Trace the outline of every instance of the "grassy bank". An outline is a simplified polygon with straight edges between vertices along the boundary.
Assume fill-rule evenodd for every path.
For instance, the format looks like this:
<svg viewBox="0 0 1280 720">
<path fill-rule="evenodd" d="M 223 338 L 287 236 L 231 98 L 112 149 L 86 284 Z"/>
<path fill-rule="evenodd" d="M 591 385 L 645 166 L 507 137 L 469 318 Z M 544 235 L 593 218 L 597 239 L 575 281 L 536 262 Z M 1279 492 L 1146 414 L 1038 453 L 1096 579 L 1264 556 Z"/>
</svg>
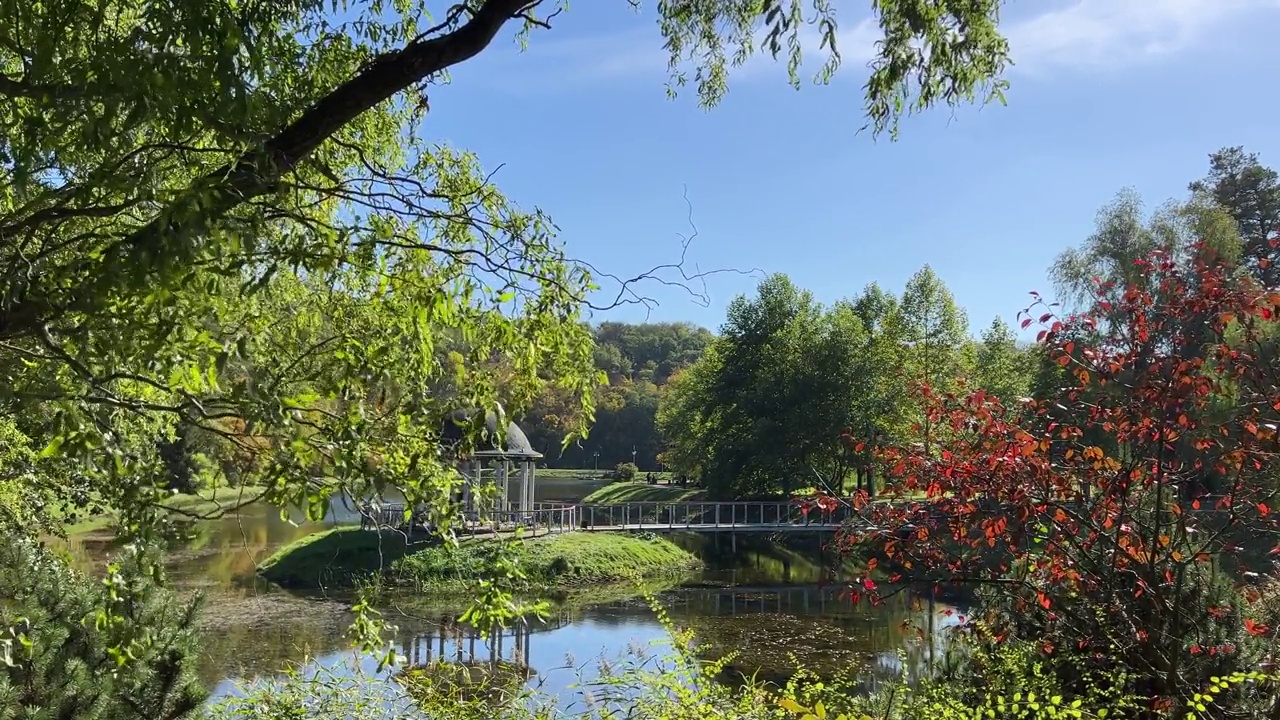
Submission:
<svg viewBox="0 0 1280 720">
<path fill-rule="evenodd" d="M 284 587 L 298 588 L 351 587 L 359 578 L 389 571 L 397 561 L 408 554 L 434 546 L 439 542 L 424 535 L 412 542 L 404 535 L 394 532 L 380 532 L 352 527 L 340 527 L 311 534 L 283 547 L 259 564 L 258 571 L 264 577 Z"/>
<path fill-rule="evenodd" d="M 537 475 L 539 479 L 547 478 L 568 480 L 573 479 L 587 480 L 607 477 L 611 473 L 612 468 L 601 467 L 600 469 L 552 468 L 537 468 Z M 668 472 L 640 470 L 641 476 L 651 474 L 664 483 L 672 474 Z"/>
<path fill-rule="evenodd" d="M 264 488 L 256 486 L 219 487 L 192 494 L 176 494 L 166 498 L 160 503 L 161 507 L 171 510 L 175 516 L 190 518 L 214 515 L 219 512 L 225 512 L 252 502 L 262 494 Z M 60 512 L 63 522 L 63 531 L 69 535 L 82 534 L 110 529 L 117 519 L 113 514 L 91 514 L 81 510 L 66 509 Z"/>
<path fill-rule="evenodd" d="M 467 539 L 454 546 L 425 539 L 409 545 L 401 534 L 338 528 L 308 536 L 280 550 L 258 566 L 263 577 L 286 587 L 305 588 L 350 586 L 361 577 L 378 574 L 394 584 L 440 593 L 464 592 L 473 585 L 500 547 L 494 539 Z M 563 592 L 598 583 L 622 582 L 680 574 L 699 565 L 695 557 L 668 541 L 658 537 L 601 533 L 568 533 L 520 540 L 516 547 L 520 566 L 527 576 L 526 590 L 539 593 Z"/>
<path fill-rule="evenodd" d="M 702 488 L 665 485 L 652 485 L 642 482 L 624 482 L 609 485 L 593 492 L 584 499 L 583 503 L 604 504 L 635 502 L 681 502 L 701 499 L 704 495 Z"/>
</svg>

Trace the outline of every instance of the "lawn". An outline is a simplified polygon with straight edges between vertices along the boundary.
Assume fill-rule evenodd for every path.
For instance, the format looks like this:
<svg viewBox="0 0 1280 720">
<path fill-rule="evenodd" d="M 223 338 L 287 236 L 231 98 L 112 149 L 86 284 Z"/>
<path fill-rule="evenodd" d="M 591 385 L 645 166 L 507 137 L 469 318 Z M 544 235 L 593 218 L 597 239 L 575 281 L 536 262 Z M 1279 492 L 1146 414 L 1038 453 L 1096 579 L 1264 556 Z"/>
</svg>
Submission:
<svg viewBox="0 0 1280 720">
<path fill-rule="evenodd" d="M 583 503 L 592 504 L 611 504 L 633 502 L 672 502 L 695 501 L 703 498 L 705 493 L 701 488 L 685 486 L 665 485 L 652 485 L 642 482 L 626 482 L 611 484 L 599 489 L 584 498 Z"/>
<path fill-rule="evenodd" d="M 427 537 L 409 544 L 402 534 L 342 527 L 310 535 L 278 551 L 259 566 L 259 572 L 270 581 L 290 588 L 349 587 L 364 577 L 380 574 L 393 584 L 411 586 L 422 592 L 452 593 L 465 592 L 481 577 L 500 546 L 493 538 L 466 539 L 453 546 Z M 538 592 L 561 592 L 591 584 L 629 581 L 680 574 L 699 565 L 696 557 L 658 536 L 603 533 L 564 533 L 517 541 L 515 549 L 520 569 L 528 576 L 523 589 Z"/>
<path fill-rule="evenodd" d="M 195 494 L 175 494 L 161 501 L 161 506 L 174 511 L 174 515 L 185 518 L 213 515 L 220 511 L 229 511 L 258 499 L 265 488 L 255 486 L 222 487 L 201 491 Z M 110 528 L 115 523 L 115 517 L 110 514 L 89 515 L 82 511 L 69 510 L 63 512 L 63 531 L 69 535 L 89 533 Z"/>
</svg>

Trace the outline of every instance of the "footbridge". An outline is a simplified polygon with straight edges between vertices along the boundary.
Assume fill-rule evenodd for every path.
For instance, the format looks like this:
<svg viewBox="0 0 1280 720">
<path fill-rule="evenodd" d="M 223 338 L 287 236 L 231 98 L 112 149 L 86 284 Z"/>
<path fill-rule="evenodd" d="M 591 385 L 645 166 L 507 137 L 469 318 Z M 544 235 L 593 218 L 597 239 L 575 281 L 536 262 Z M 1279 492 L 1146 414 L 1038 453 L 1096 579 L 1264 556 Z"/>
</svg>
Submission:
<svg viewBox="0 0 1280 720">
<path fill-rule="evenodd" d="M 789 532 L 835 532 L 857 514 L 846 503 L 825 511 L 812 502 L 795 500 L 791 501 L 701 501 L 679 502 L 644 501 L 602 504 L 535 503 L 529 510 L 477 513 L 465 518 L 461 530 L 473 534 L 510 532 L 518 528 L 537 534 L 576 531 L 596 532 L 601 531 L 663 532 L 680 531 L 704 533 L 723 532 L 758 533 Z M 385 527 L 423 527 L 423 523 L 402 504 L 388 504 L 369 508 L 363 514 L 362 525 Z"/>
</svg>

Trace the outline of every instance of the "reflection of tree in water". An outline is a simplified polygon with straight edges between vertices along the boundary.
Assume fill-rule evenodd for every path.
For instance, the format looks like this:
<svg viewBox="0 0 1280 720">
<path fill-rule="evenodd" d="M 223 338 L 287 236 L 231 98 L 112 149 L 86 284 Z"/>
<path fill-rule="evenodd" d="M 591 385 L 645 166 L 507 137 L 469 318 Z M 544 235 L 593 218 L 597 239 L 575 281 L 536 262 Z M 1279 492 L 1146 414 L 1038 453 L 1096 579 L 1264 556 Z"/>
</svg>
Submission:
<svg viewBox="0 0 1280 720">
<path fill-rule="evenodd" d="M 671 536 L 676 543 L 705 561 L 704 581 L 722 584 L 820 584 L 833 582 L 848 575 L 851 568 L 843 558 L 822 550 L 824 544 L 830 541 L 830 535 L 803 533 L 783 533 L 774 535 L 734 533 L 694 534 L 685 533 Z"/>
<path fill-rule="evenodd" d="M 801 666 L 822 676 L 849 673 L 865 667 L 868 684 L 873 686 L 878 678 L 900 676 L 904 662 L 909 675 L 919 677 L 942 652 L 946 641 L 944 632 L 924 633 L 932 614 L 936 630 L 956 624 L 954 608 L 925 601 L 904 592 L 877 606 L 854 605 L 838 586 L 752 589 L 684 590 L 666 594 L 662 599 L 675 623 L 694 632 L 699 655 L 710 661 L 737 652 L 722 678 L 732 682 L 747 676 L 783 683 Z"/>
<path fill-rule="evenodd" d="M 276 674 L 304 657 L 316 657 L 342 651 L 349 646 L 346 633 L 352 619 L 345 604 L 303 599 L 280 591 L 266 596 L 246 594 L 237 598 L 225 593 L 210 598 L 203 623 L 204 639 L 200 669 L 201 680 L 211 687 L 229 677 L 245 681 Z"/>
<path fill-rule="evenodd" d="M 677 625 L 693 630 L 701 645 L 701 654 L 709 658 L 740 650 L 732 672 L 785 679 L 796 665 L 788 654 L 794 650 L 804 666 L 830 672 L 878 666 L 887 674 L 897 674 L 898 652 L 905 647 L 912 668 L 928 664 L 928 645 L 900 625 L 906 618 L 926 627 L 927 610 L 913 609 L 904 597 L 880 607 L 852 606 L 835 583 L 842 573 L 818 552 L 820 537 L 771 538 L 724 534 L 710 536 L 677 535 L 677 542 L 704 558 L 708 566 L 698 586 L 667 591 L 667 586 L 651 585 Z M 274 590 L 256 577 L 256 563 L 281 546 L 315 531 L 318 526 L 283 523 L 274 509 L 250 507 L 237 516 L 195 525 L 174 547 L 170 574 L 180 588 L 201 590 L 207 595 L 201 621 L 207 630 L 201 676 L 212 686 L 229 677 L 245 681 L 273 674 L 301 658 L 331 656 L 348 650 L 346 634 L 351 618 L 344 598 L 310 599 Z M 399 628 L 400 651 L 415 665 L 442 660 L 440 628 L 449 633 L 459 609 L 424 606 L 421 598 L 401 599 L 386 614 Z M 551 632 L 571 622 L 588 619 L 587 628 L 630 627 L 645 635 L 658 631 L 647 600 L 636 598 L 602 605 L 572 607 L 553 617 L 550 626 L 535 623 L 531 633 Z M 101 566 L 112 546 L 108 538 L 100 535 L 70 539 L 70 549 L 86 569 Z M 443 638 L 446 660 L 488 661 L 488 642 Z M 596 603 L 609 597 L 609 589 L 592 588 L 585 597 Z M 634 592 L 634 587 L 614 588 L 620 598 Z M 535 638 L 523 640 L 521 650 L 526 656 Z M 430 658 L 423 656 L 427 638 L 432 638 Z M 509 645 L 500 655 L 512 661 Z"/>
</svg>

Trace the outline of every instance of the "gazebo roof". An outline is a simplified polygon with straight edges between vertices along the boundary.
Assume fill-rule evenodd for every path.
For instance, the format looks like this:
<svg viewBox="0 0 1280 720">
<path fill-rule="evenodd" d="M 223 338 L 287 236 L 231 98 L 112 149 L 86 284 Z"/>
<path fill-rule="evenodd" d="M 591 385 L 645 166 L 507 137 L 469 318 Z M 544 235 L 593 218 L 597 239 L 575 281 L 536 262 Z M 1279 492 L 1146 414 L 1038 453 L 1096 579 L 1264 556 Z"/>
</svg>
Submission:
<svg viewBox="0 0 1280 720">
<path fill-rule="evenodd" d="M 488 444 L 483 444 L 472 453 L 472 457 L 487 458 L 499 458 L 523 460 L 532 460 L 542 458 L 543 454 L 535 451 L 521 428 L 514 422 L 508 422 L 504 432 L 499 432 L 497 414 L 490 411 L 485 415 L 485 434 Z M 456 441 L 461 440 L 463 433 L 462 426 L 470 422 L 478 411 L 464 409 L 453 412 L 442 431 L 442 439 Z"/>
</svg>

